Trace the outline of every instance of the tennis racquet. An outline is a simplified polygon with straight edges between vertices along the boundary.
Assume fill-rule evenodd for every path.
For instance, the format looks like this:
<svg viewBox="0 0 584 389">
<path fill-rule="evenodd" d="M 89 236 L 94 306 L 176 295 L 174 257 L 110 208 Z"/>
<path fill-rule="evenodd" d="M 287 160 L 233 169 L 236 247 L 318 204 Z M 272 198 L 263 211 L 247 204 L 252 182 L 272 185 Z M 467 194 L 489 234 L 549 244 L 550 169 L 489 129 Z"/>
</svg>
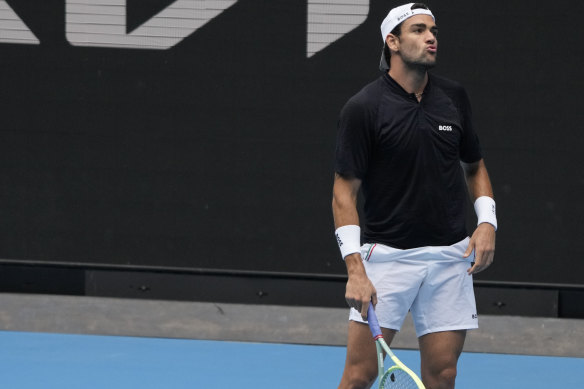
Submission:
<svg viewBox="0 0 584 389">
<path fill-rule="evenodd" d="M 399 360 L 390 349 L 384 339 L 372 304 L 370 304 L 368 310 L 368 323 L 376 344 L 379 374 L 379 389 L 426 389 L 419 377 Z M 384 374 L 384 359 L 383 350 L 390 357 L 394 364 Z"/>
</svg>

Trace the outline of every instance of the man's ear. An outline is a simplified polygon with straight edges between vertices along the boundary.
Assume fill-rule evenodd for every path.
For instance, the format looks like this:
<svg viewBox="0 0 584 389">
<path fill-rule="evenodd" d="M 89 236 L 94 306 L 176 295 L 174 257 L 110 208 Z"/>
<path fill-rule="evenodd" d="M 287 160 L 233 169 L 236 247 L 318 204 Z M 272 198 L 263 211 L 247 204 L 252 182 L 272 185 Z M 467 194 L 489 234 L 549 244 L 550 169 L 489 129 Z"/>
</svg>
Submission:
<svg viewBox="0 0 584 389">
<path fill-rule="evenodd" d="M 396 35 L 389 33 L 386 38 L 386 43 L 390 50 L 394 52 L 400 51 L 399 50 L 399 46 L 400 40 L 399 42 L 399 37 L 395 36 Z"/>
</svg>

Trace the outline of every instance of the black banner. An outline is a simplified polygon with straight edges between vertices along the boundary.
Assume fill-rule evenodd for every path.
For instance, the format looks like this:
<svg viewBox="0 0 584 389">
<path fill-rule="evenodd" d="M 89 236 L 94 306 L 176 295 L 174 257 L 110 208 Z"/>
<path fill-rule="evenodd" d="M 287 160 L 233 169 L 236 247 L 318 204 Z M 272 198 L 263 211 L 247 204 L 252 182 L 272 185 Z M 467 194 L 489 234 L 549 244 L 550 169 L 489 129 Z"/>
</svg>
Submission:
<svg viewBox="0 0 584 389">
<path fill-rule="evenodd" d="M 192 1 L 45 0 L 41 2 L 0 0 L 1 115 L 0 128 L 0 257 L 26 260 L 337 274 L 345 274 L 334 238 L 331 212 L 332 168 L 337 116 L 346 99 L 380 74 L 377 68 L 382 42 L 378 27 L 389 8 L 400 3 L 389 1 L 281 0 L 213 0 L 199 9 L 190 9 Z M 457 1 L 429 2 L 440 30 L 439 65 L 434 72 L 460 81 L 470 93 L 476 124 L 495 191 L 500 225 L 495 264 L 479 279 L 580 284 L 584 270 L 582 234 L 584 182 L 582 175 L 582 82 L 579 60 L 584 58 L 581 3 L 548 3 Z"/>
</svg>

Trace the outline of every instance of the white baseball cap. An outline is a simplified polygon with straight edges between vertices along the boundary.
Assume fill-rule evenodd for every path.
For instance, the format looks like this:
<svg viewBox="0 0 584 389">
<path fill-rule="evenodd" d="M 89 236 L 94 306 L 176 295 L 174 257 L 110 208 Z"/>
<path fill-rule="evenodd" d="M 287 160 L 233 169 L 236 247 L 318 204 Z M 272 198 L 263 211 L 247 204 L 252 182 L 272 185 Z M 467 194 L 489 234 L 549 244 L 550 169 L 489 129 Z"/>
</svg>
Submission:
<svg viewBox="0 0 584 389">
<path fill-rule="evenodd" d="M 386 38 L 399 24 L 413 16 L 418 15 L 430 15 L 435 21 L 435 17 L 429 9 L 419 8 L 412 9 L 412 6 L 417 3 L 408 3 L 391 9 L 381 25 L 381 32 L 383 43 L 380 65 L 380 70 L 386 71 L 390 68 L 385 58 L 384 51 L 386 43 L 385 42 Z"/>
</svg>

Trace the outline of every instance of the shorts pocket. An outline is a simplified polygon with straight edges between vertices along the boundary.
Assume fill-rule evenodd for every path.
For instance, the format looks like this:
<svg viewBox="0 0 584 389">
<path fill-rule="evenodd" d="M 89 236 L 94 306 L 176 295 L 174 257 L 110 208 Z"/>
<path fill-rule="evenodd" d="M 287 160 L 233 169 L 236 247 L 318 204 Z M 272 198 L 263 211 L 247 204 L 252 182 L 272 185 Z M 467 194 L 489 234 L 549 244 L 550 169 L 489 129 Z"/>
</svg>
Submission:
<svg viewBox="0 0 584 389">
<path fill-rule="evenodd" d="M 365 259 L 369 256 L 369 253 L 373 244 L 369 243 L 366 243 L 361 246 L 360 251 L 361 257 L 363 261 L 367 261 L 369 259 Z"/>
<path fill-rule="evenodd" d="M 379 262 L 386 262 L 398 259 L 402 257 L 405 250 L 397 249 L 381 244 L 375 243 L 366 243 L 361 248 L 361 253 L 363 261 L 372 263 Z"/>
</svg>

